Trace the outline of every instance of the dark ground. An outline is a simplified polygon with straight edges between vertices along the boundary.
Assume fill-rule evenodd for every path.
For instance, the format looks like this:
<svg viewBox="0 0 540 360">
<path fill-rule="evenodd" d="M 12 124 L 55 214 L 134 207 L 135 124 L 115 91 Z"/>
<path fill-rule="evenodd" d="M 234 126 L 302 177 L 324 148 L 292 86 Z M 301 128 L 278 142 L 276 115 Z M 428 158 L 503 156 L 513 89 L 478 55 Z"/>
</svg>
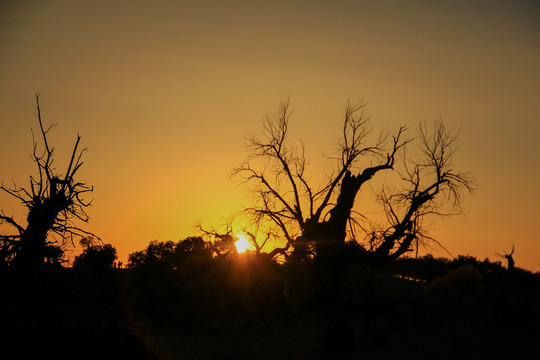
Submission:
<svg viewBox="0 0 540 360">
<path fill-rule="evenodd" d="M 540 287 L 505 284 L 481 284 L 481 288 L 463 289 L 457 295 L 453 286 L 438 290 L 421 283 L 383 275 L 373 278 L 370 273 L 370 282 L 355 280 L 344 285 L 343 301 L 339 305 L 316 298 L 298 305 L 294 314 L 287 310 L 264 317 L 254 317 L 252 313 L 235 316 L 200 316 L 198 312 L 147 312 L 136 304 L 132 288 L 137 282 L 129 270 L 117 270 L 108 280 L 74 281 L 73 273 L 66 276 L 35 298 L 21 298 L 5 278 L 1 303 L 2 318 L 0 346 L 5 359 L 212 359 L 504 359 L 540 359 Z M 330 351 L 324 348 L 335 331 L 338 339 L 351 336 L 350 342 L 337 340 Z M 335 324 L 339 310 L 353 331 Z"/>
</svg>

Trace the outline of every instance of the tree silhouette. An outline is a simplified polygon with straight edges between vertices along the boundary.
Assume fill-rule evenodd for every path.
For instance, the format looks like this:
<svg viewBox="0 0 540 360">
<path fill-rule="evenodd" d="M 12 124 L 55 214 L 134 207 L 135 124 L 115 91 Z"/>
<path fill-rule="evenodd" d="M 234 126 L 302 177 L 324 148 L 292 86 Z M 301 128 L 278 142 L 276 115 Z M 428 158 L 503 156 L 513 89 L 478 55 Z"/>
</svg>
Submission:
<svg viewBox="0 0 540 360">
<path fill-rule="evenodd" d="M 79 149 L 81 137 L 78 135 L 65 173 L 58 173 L 54 167 L 54 148 L 49 145 L 47 136 L 54 124 L 45 128 L 42 121 L 39 103 L 39 94 L 36 94 L 37 115 L 39 126 L 39 137 L 41 141 L 41 146 L 34 137 L 32 159 L 37 167 L 37 176 L 31 174 L 28 187 L 19 187 L 14 184 L 12 188 L 7 187 L 2 183 L 0 189 L 21 202 L 27 209 L 27 226 L 20 225 L 12 216 L 8 216 L 2 211 L 0 215 L 0 224 L 10 225 L 15 231 L 10 235 L 0 235 L 0 251 L 5 261 L 14 266 L 17 273 L 23 276 L 25 281 L 34 281 L 39 274 L 45 260 L 50 252 L 58 258 L 58 251 L 48 250 L 63 248 L 77 237 L 96 236 L 91 233 L 83 230 L 74 224 L 75 219 L 86 223 L 89 219 L 84 209 L 91 204 L 84 200 L 84 195 L 92 191 L 92 187 L 76 179 L 77 172 L 83 164 L 82 155 L 86 149 Z"/>
<path fill-rule="evenodd" d="M 341 137 L 338 151 L 335 157 L 336 170 L 321 188 L 316 188 L 308 182 L 306 171 L 307 163 L 302 142 L 296 145 L 289 143 L 289 100 L 284 100 L 276 113 L 264 119 L 262 136 L 252 135 L 247 138 L 251 157 L 233 172 L 242 177 L 245 182 L 252 184 L 256 195 L 256 204 L 246 211 L 260 221 L 270 221 L 280 230 L 287 243 L 283 250 L 288 252 L 288 260 L 294 262 L 312 256 L 323 262 L 333 263 L 345 253 L 351 253 L 350 249 L 355 249 L 355 256 L 367 262 L 381 263 L 388 259 L 395 259 L 421 245 L 423 241 L 432 240 L 425 231 L 424 217 L 434 215 L 448 215 L 459 211 L 463 192 L 472 190 L 475 182 L 469 174 L 455 171 L 452 163 L 457 135 L 447 131 L 442 122 L 436 122 L 431 132 L 425 123 L 420 125 L 418 139 L 405 138 L 407 127 L 400 127 L 394 136 L 382 135 L 372 141 L 364 104 L 347 104 L 341 127 Z M 355 200 L 363 186 L 378 174 L 390 170 L 396 171 L 401 179 L 401 190 L 394 190 L 384 186 L 378 196 L 386 215 L 386 224 L 380 228 L 366 222 L 363 216 L 355 216 Z M 408 158 L 406 148 L 414 141 L 418 142 L 421 150 L 420 158 L 413 160 Z M 345 249 L 347 239 L 351 241 L 352 247 Z M 395 168 L 400 157 L 400 169 Z"/>
<path fill-rule="evenodd" d="M 506 252 L 503 254 L 502 255 L 498 253 L 496 254 L 500 257 L 506 259 L 507 263 L 507 268 L 508 270 L 512 270 L 515 269 L 515 262 L 513 258 L 513 254 L 515 249 L 513 244 L 511 252 L 508 255 Z"/>
<path fill-rule="evenodd" d="M 200 237 L 189 237 L 178 242 L 168 241 L 164 242 L 156 241 L 151 241 L 145 249 L 131 253 L 128 258 L 128 268 L 132 269 L 153 268 L 158 266 L 170 270 L 178 270 L 181 266 L 182 262 L 188 257 L 192 255 L 198 256 L 204 259 L 211 259 L 215 254 L 220 255 L 215 252 L 215 247 Z"/>
<path fill-rule="evenodd" d="M 75 257 L 73 265 L 73 268 L 78 269 L 88 269 L 89 271 L 97 273 L 107 271 L 114 268 L 114 263 L 117 258 L 117 251 L 112 244 L 95 244 L 92 242 L 92 238 L 83 238 L 80 242 L 83 248 L 83 252 Z"/>
<path fill-rule="evenodd" d="M 205 230 L 200 223 L 197 227 L 203 234 L 214 238 L 213 243 L 208 242 L 211 246 L 216 255 L 224 255 L 237 253 L 237 250 L 235 246 L 235 241 L 237 240 L 232 234 L 233 230 L 232 228 L 232 224 L 226 224 L 226 233 L 220 233 L 214 230 Z"/>
</svg>

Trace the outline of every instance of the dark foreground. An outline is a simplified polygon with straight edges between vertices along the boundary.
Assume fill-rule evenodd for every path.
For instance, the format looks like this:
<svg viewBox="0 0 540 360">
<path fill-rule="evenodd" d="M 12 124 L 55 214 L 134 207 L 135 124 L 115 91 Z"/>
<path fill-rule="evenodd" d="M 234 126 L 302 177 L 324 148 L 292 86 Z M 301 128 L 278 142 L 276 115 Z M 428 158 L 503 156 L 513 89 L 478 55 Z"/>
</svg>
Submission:
<svg viewBox="0 0 540 360">
<path fill-rule="evenodd" d="M 514 283 L 509 279 L 493 282 L 479 281 L 465 271 L 427 283 L 409 280 L 360 268 L 349 272 L 343 283 L 339 299 L 298 283 L 287 300 L 262 292 L 255 301 L 251 301 L 252 293 L 216 292 L 181 297 L 184 286 L 173 291 L 174 285 L 144 287 L 149 284 L 159 284 L 158 279 L 146 283 L 131 270 L 114 270 L 104 276 L 83 276 L 66 269 L 45 282 L 45 288 L 20 290 L 7 273 L 2 278 L 0 345 L 0 358 L 11 359 L 304 359 L 540 359 L 540 287 L 533 284 Z M 234 297 L 235 307 L 224 300 L 229 295 Z"/>
</svg>

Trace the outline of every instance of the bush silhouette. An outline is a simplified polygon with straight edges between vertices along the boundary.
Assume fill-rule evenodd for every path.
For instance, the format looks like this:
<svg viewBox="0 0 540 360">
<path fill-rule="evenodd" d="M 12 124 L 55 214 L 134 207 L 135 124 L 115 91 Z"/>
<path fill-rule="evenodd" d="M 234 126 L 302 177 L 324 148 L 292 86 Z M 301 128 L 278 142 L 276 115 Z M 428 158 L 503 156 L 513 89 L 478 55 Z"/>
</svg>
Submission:
<svg viewBox="0 0 540 360">
<path fill-rule="evenodd" d="M 431 297 L 434 301 L 449 304 L 461 305 L 462 304 L 470 305 L 476 301 L 481 293 L 483 288 L 482 281 L 482 275 L 477 268 L 470 264 L 464 265 L 450 271 L 444 275 L 436 278 L 429 283 L 425 289 L 426 294 Z"/>
<path fill-rule="evenodd" d="M 86 246 L 82 253 L 74 258 L 73 268 L 80 270 L 82 269 L 90 271 L 94 273 L 100 273 L 112 269 L 117 258 L 117 251 L 112 244 L 104 244 L 100 245 L 90 245 Z"/>
</svg>

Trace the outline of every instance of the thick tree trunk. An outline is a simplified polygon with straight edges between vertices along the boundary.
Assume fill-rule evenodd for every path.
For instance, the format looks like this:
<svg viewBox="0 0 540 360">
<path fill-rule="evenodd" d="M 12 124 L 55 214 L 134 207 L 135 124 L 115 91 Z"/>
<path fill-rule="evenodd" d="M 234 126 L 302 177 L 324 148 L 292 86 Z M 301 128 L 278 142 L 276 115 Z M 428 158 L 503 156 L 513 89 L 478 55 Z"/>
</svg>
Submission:
<svg viewBox="0 0 540 360">
<path fill-rule="evenodd" d="M 53 227 L 56 216 L 55 211 L 50 209 L 46 204 L 36 204 L 30 210 L 27 218 L 28 224 L 21 238 L 20 248 L 15 258 L 15 270 L 19 280 L 23 286 L 34 286 L 38 284 L 42 277 L 46 247 L 47 235 L 48 231 Z"/>
<path fill-rule="evenodd" d="M 340 192 L 327 220 L 322 221 L 315 217 L 307 219 L 304 224 L 302 235 L 295 240 L 293 255 L 293 261 L 297 261 L 305 257 L 308 244 L 313 244 L 316 249 L 316 261 L 326 288 L 332 292 L 336 292 L 339 290 L 340 280 L 346 268 L 352 259 L 345 246 L 347 223 L 350 217 L 356 196 L 362 184 L 368 180 L 375 174 L 376 170 L 369 169 L 356 176 L 351 174 L 349 171 L 345 174 L 340 187 Z"/>
<path fill-rule="evenodd" d="M 303 234 L 307 239 L 314 238 L 317 248 L 318 255 L 322 255 L 327 252 L 333 253 L 343 247 L 346 239 L 347 224 L 351 215 L 356 197 L 362 185 L 373 177 L 377 171 L 387 168 L 389 166 L 382 165 L 380 166 L 366 169 L 360 174 L 356 175 L 352 175 L 350 171 L 346 172 L 342 180 L 340 188 L 340 192 L 336 200 L 336 203 L 329 213 L 330 215 L 328 220 L 320 222 L 316 219 L 312 219 L 314 223 L 310 228 L 306 228 Z"/>
</svg>

